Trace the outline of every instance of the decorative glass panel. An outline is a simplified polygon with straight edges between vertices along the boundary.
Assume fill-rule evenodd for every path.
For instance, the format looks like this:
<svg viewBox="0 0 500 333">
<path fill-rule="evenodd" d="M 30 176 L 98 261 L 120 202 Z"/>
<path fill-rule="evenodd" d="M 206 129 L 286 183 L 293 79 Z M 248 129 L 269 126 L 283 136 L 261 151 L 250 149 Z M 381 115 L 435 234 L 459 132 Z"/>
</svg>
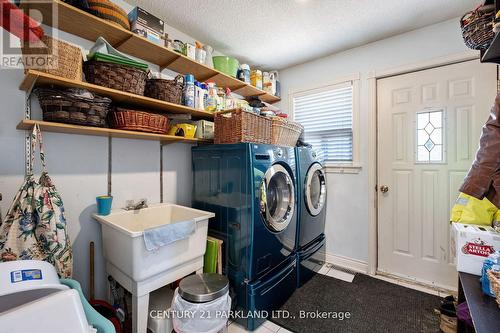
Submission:
<svg viewBox="0 0 500 333">
<path fill-rule="evenodd" d="M 422 112 L 417 113 L 417 162 L 422 163 L 436 163 L 443 162 L 444 158 L 443 151 L 443 110 L 438 111 Z"/>
</svg>

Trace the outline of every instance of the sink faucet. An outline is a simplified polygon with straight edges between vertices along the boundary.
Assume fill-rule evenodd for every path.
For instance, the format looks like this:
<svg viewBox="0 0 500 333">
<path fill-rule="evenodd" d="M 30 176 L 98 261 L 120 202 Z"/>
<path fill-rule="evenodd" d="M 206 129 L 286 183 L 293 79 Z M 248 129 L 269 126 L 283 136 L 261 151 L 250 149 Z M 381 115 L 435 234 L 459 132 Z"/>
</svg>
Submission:
<svg viewBox="0 0 500 333">
<path fill-rule="evenodd" d="M 128 200 L 127 203 L 126 207 L 124 209 L 128 211 L 129 210 L 138 210 L 149 207 L 148 206 L 147 203 L 147 199 L 141 199 L 136 203 L 135 204 L 133 200 Z"/>
</svg>

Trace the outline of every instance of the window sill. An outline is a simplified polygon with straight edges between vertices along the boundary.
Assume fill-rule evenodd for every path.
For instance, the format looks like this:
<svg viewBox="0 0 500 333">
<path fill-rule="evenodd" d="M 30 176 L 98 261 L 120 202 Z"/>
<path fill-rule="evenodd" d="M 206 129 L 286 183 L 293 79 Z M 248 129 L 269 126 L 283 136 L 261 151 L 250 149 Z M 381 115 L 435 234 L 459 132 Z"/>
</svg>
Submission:
<svg viewBox="0 0 500 333">
<path fill-rule="evenodd" d="M 326 173 L 345 174 L 359 174 L 363 168 L 359 165 L 353 164 L 341 165 L 335 164 L 331 164 L 329 165 L 325 165 L 325 169 Z"/>
</svg>

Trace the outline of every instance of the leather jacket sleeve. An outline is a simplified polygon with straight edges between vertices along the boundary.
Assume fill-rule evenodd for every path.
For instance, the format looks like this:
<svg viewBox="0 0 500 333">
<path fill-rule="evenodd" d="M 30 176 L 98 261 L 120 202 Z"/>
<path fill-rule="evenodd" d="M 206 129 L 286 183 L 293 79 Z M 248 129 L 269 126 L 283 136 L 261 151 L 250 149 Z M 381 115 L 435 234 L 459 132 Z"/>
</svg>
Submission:
<svg viewBox="0 0 500 333">
<path fill-rule="evenodd" d="M 495 99 L 495 105 L 491 108 L 491 113 L 487 122 L 483 127 L 478 151 L 477 151 L 475 160 L 472 165 L 459 191 L 481 200 L 487 193 L 490 188 L 495 177 L 494 176 L 500 168 L 500 92 Z"/>
</svg>

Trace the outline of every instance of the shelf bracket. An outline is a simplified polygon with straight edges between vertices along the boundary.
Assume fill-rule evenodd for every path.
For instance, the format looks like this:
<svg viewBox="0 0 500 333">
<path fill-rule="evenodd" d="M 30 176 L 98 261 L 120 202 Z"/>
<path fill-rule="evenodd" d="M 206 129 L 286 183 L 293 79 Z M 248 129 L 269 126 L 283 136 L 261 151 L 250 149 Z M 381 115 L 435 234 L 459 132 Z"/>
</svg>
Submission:
<svg viewBox="0 0 500 333">
<path fill-rule="evenodd" d="M 177 55 L 176 57 L 171 60 L 170 60 L 163 64 L 159 65 L 159 68 L 160 72 L 167 68 L 170 65 L 180 58 L 180 55 Z"/>
<path fill-rule="evenodd" d="M 31 157 L 32 152 L 31 139 L 31 131 L 25 131 L 25 141 L 24 143 L 25 147 L 25 176 L 32 172 Z M 31 102 L 32 92 L 35 85 L 36 80 L 33 80 L 30 87 L 27 90 L 25 96 L 25 111 L 24 118 L 30 120 L 32 113 Z"/>
</svg>

